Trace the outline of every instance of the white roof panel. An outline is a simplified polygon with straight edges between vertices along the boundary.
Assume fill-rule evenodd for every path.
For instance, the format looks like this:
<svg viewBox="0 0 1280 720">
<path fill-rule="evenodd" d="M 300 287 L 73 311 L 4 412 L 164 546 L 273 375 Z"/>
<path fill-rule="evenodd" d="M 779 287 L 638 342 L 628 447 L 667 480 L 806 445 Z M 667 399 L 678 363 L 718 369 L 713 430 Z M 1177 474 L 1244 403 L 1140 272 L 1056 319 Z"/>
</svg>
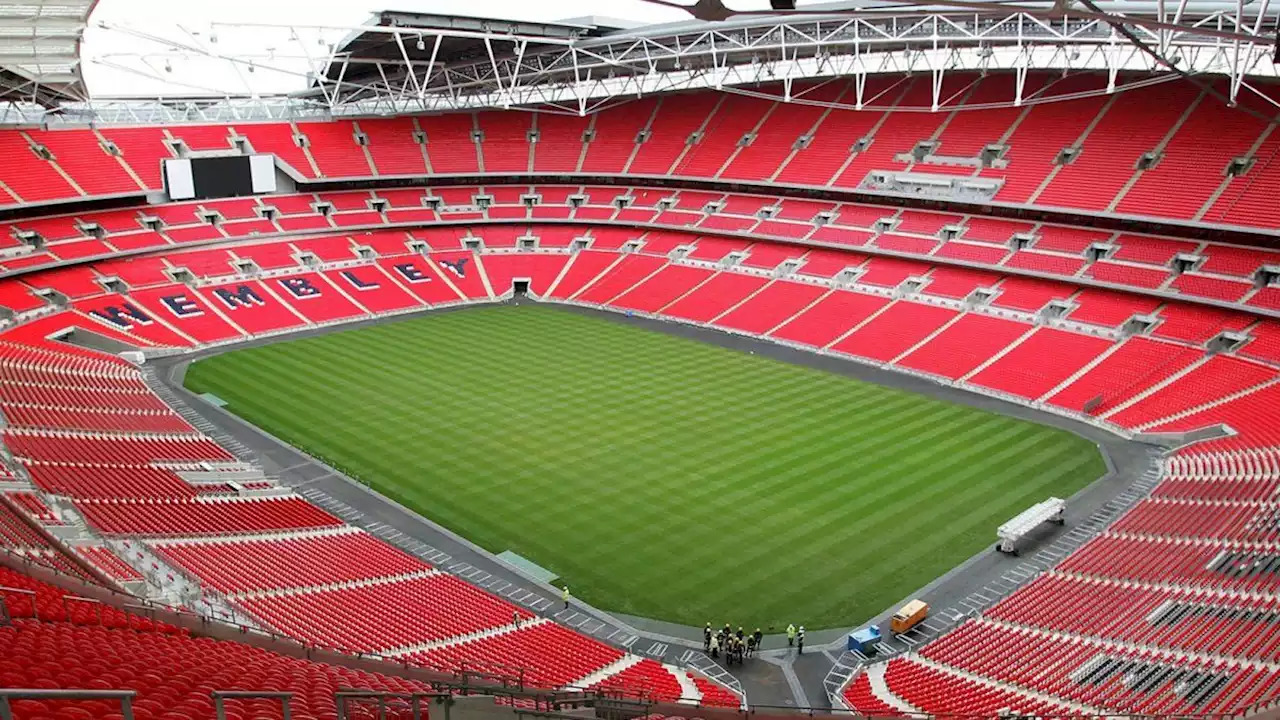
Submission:
<svg viewBox="0 0 1280 720">
<path fill-rule="evenodd" d="M 0 69 L 31 83 L 77 96 L 81 95 L 79 67 L 79 44 L 87 19 L 97 0 L 0 0 Z M 11 77 L 8 89 L 14 89 L 14 81 Z"/>
</svg>

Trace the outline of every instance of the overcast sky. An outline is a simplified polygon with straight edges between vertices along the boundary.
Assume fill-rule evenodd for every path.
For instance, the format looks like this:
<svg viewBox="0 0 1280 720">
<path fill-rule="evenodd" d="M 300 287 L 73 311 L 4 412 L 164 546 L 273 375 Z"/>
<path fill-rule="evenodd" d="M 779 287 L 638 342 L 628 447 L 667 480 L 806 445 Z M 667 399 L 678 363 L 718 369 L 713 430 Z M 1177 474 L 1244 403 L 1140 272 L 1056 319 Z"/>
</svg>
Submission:
<svg viewBox="0 0 1280 720">
<path fill-rule="evenodd" d="M 306 85 L 307 57 L 323 58 L 329 42 L 339 41 L 346 32 L 314 28 L 235 28 L 227 23 L 249 23 L 265 25 L 356 26 L 365 23 L 374 12 L 386 9 L 534 21 L 551 21 L 590 15 L 613 17 L 648 24 L 689 20 L 687 13 L 638 0 L 468 0 L 464 4 L 454 0 L 100 0 L 86 31 L 82 50 L 83 72 L 89 91 L 95 96 L 172 96 L 215 93 L 266 94 L 300 89 Z M 256 58 L 254 73 L 225 61 L 209 61 L 198 52 L 173 49 L 147 37 L 173 40 L 229 56 Z M 768 0 L 728 0 L 727 5 L 739 10 L 768 8 Z M 268 66 L 286 68 L 289 72 L 273 72 Z M 695 0 L 674 0 L 690 6 Z M 125 26 L 126 31 L 111 28 Z"/>
</svg>

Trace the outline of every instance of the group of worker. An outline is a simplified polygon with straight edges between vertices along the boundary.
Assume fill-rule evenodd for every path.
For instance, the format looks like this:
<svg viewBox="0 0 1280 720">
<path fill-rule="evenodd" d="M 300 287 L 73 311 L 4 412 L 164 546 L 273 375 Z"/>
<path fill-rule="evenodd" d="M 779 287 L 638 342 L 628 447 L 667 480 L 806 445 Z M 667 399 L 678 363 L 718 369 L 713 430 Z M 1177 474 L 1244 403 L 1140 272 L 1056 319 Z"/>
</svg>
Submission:
<svg viewBox="0 0 1280 720">
<path fill-rule="evenodd" d="M 723 651 L 726 664 L 731 665 L 735 663 L 741 664 L 745 658 L 752 657 L 756 651 L 762 649 L 763 633 L 759 627 L 752 634 L 746 634 L 743 627 L 739 627 L 735 634 L 728 623 L 718 631 L 713 630 L 711 623 L 707 623 L 704 629 L 704 652 L 717 659 Z M 797 647 L 799 654 L 803 654 L 805 631 L 803 626 L 797 627 L 793 624 L 789 624 L 787 628 L 788 647 Z"/>
<path fill-rule="evenodd" d="M 726 664 L 731 665 L 735 663 L 741 664 L 746 657 L 751 657 L 760 646 L 764 635 L 759 627 L 751 634 L 746 634 L 743 627 L 739 627 L 735 634 L 728 623 L 717 632 L 713 631 L 711 624 L 707 623 L 704 629 L 704 649 L 712 658 L 716 658 L 723 652 Z"/>
</svg>

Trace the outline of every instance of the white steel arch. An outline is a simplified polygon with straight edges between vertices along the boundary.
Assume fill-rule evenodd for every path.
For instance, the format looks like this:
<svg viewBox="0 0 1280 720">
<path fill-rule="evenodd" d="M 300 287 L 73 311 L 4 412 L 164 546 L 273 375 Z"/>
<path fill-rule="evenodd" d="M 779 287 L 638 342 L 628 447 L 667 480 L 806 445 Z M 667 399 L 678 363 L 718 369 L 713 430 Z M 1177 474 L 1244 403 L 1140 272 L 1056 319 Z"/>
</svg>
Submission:
<svg viewBox="0 0 1280 720">
<path fill-rule="evenodd" d="M 581 38 L 519 35 L 511 32 L 383 26 L 343 27 L 218 23 L 207 34 L 279 32 L 288 35 L 284 45 L 262 53 L 220 53 L 218 45 L 195 40 L 174 43 L 124 26 L 102 28 L 129 37 L 138 50 L 100 60 L 137 75 L 161 79 L 178 61 L 225 64 L 241 79 L 254 72 L 289 78 L 309 91 L 255 97 L 233 87 L 191 87 L 188 98 L 96 98 L 90 102 L 64 104 L 55 118 L 36 106 L 0 106 L 0 123 L 122 123 L 247 120 L 388 114 L 517 107 L 586 115 L 617 102 L 654 93 L 776 84 L 779 98 L 808 103 L 796 87 L 821 78 L 852 77 L 860 89 L 866 75 L 897 73 L 1012 72 L 1020 79 L 1005 105 L 1042 101 L 1021 96 L 1022 80 L 1030 71 L 1101 72 L 1108 78 L 1102 93 L 1124 89 L 1126 74 L 1194 75 L 1227 80 L 1227 98 L 1235 103 L 1243 93 L 1276 104 L 1257 88 L 1280 75 L 1272 43 L 1237 39 L 1275 31 L 1280 0 L 1253 0 L 1246 14 L 1245 3 L 1189 16 L 1187 0 L 1156 15 L 1181 29 L 1150 28 L 1140 19 L 1118 23 L 1141 44 L 1135 44 L 1116 27 L 1117 20 L 1056 18 L 1025 11 L 962 13 L 949 12 L 807 17 L 685 24 Z M 399 58 L 371 60 L 343 55 L 339 46 L 324 39 L 351 33 L 381 34 L 399 47 Z M 468 62 L 446 63 L 436 59 L 441 43 L 471 42 L 484 51 Z M 859 92 L 843 107 L 878 107 Z M 937 93 L 929 106 L 898 111 L 935 111 L 947 105 Z"/>
</svg>

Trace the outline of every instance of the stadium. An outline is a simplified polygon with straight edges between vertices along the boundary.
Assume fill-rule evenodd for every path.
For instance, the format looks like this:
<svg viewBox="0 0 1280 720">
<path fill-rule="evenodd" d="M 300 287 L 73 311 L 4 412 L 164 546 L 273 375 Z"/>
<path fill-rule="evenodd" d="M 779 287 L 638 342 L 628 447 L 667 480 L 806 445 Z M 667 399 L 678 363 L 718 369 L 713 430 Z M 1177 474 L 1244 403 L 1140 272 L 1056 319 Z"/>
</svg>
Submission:
<svg viewBox="0 0 1280 720">
<path fill-rule="evenodd" d="M 310 16 L 203 18 L 218 9 L 166 4 L 170 32 L 116 19 L 111 0 L 0 0 L 0 720 L 283 718 L 718 718 L 745 717 L 1280 717 L 1280 5 L 1266 0 L 1080 0 L 1076 3 L 639 1 L 645 21 L 591 15 L 483 17 L 389 6 L 354 24 Z"/>
</svg>

